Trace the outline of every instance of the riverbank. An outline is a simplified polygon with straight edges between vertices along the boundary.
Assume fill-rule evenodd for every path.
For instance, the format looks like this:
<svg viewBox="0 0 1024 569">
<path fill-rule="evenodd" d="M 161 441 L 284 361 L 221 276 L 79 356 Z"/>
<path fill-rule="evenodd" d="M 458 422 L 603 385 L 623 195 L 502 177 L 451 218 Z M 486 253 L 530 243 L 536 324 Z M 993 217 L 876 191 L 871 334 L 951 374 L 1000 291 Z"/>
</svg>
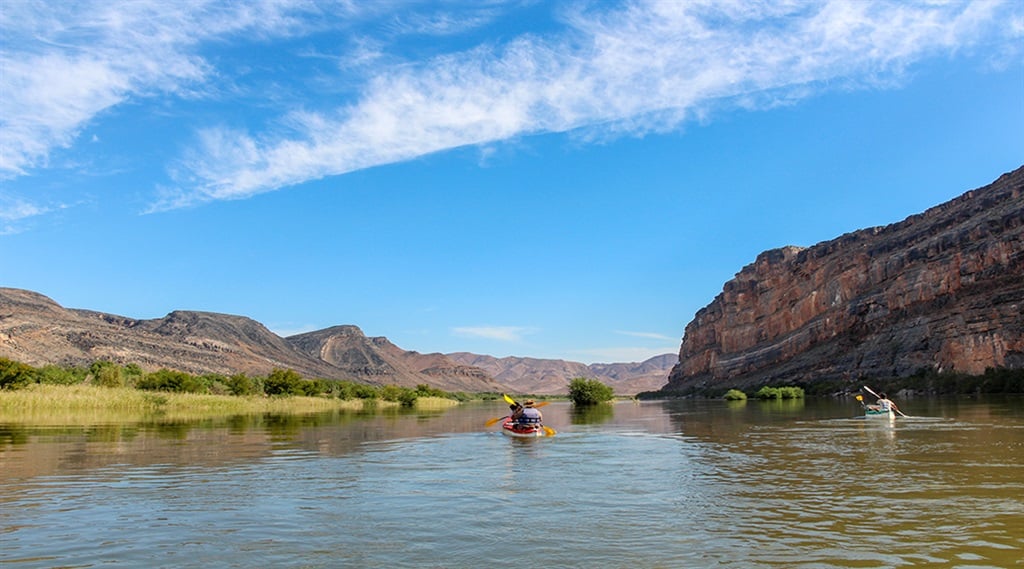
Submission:
<svg viewBox="0 0 1024 569">
<path fill-rule="evenodd" d="M 347 399 L 297 396 L 279 397 L 253 396 L 234 396 L 144 391 L 132 388 L 114 388 L 83 384 L 66 386 L 60 385 L 35 384 L 19 390 L 0 390 L 0 420 L 78 422 L 73 419 L 97 416 L 138 417 L 194 418 L 269 413 L 298 414 L 331 411 L 360 411 L 400 406 L 398 402 L 375 399 Z M 458 405 L 456 401 L 439 397 L 419 397 L 414 404 L 414 409 L 439 410 Z"/>
</svg>

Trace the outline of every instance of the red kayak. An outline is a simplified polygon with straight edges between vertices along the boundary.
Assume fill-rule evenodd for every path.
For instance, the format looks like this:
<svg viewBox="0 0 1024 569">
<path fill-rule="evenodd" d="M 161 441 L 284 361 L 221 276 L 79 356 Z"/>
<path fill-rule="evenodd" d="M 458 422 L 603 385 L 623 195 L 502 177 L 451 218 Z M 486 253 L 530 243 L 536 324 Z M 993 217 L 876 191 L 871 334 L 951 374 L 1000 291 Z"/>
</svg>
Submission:
<svg viewBox="0 0 1024 569">
<path fill-rule="evenodd" d="M 502 430 L 506 435 L 525 438 L 547 436 L 548 434 L 544 426 L 539 424 L 529 425 L 525 425 L 515 424 L 511 418 L 506 418 L 502 424 Z M 552 429 L 551 434 L 555 433 Z"/>
</svg>

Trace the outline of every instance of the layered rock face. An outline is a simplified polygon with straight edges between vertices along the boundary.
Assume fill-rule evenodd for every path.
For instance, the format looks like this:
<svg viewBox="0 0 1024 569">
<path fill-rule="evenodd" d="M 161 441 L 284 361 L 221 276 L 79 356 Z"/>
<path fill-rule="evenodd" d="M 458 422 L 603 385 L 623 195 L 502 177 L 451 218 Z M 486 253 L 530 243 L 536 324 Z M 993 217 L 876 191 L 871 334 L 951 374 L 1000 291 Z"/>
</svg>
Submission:
<svg viewBox="0 0 1024 569">
<path fill-rule="evenodd" d="M 709 386 L 741 387 L 832 379 L 903 377 L 922 369 L 980 374 L 988 367 L 1024 368 L 1024 167 L 983 187 L 893 225 L 857 231 L 809 248 L 787 247 L 763 253 L 725 285 L 722 292 L 687 325 L 678 360 L 663 391 L 669 392 Z"/>
</svg>

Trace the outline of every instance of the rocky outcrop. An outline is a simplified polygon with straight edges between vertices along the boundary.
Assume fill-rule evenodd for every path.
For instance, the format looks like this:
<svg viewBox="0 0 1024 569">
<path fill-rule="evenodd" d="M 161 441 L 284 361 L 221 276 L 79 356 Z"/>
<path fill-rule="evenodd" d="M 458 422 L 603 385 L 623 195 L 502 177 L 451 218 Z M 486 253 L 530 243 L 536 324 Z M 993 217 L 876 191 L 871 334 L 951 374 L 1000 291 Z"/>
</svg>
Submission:
<svg viewBox="0 0 1024 569">
<path fill-rule="evenodd" d="M 175 311 L 160 319 L 141 320 L 86 310 L 66 309 L 44 295 L 20 289 L 0 288 L 0 356 L 35 366 L 49 365 L 84 366 L 98 360 L 109 360 L 120 364 L 135 363 L 147 371 L 165 368 L 196 374 L 235 374 L 264 375 L 277 368 L 291 369 L 308 378 L 343 379 L 378 385 L 391 384 L 410 386 L 423 384 L 449 391 L 499 391 L 504 389 L 482 370 L 456 364 L 441 354 L 425 355 L 402 350 L 384 338 L 367 338 L 356 326 L 342 326 L 286 338 L 279 337 L 260 323 L 246 317 L 208 312 Z"/>
<path fill-rule="evenodd" d="M 860 230 L 808 248 L 788 247 L 763 253 L 723 286 L 723 291 L 686 326 L 680 354 L 663 391 L 670 392 L 714 385 L 743 387 L 767 383 L 812 382 L 816 380 L 908 376 L 921 369 L 982 373 L 987 367 L 1024 367 L 1024 171 L 1023 167 L 982 188 L 889 226 Z"/>
<path fill-rule="evenodd" d="M 638 363 L 587 364 L 562 360 L 519 357 L 497 357 L 467 353 L 453 353 L 447 355 L 456 362 L 484 370 L 502 384 L 510 386 L 518 393 L 543 394 L 567 394 L 569 385 L 572 379 L 581 377 L 600 381 L 612 387 L 617 395 L 633 395 L 641 392 L 657 390 L 666 384 L 668 373 L 676 359 L 675 354 L 663 354 Z"/>
</svg>

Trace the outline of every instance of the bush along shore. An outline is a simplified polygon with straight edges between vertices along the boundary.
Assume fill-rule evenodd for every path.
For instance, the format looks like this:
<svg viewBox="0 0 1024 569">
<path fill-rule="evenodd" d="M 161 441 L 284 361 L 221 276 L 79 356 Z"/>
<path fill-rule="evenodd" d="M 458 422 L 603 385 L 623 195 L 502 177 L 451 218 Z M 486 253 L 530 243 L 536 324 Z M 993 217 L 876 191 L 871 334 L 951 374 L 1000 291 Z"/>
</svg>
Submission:
<svg viewBox="0 0 1024 569">
<path fill-rule="evenodd" d="M 1024 369 L 1014 368 L 989 368 L 984 373 L 975 375 L 958 372 L 940 372 L 929 369 L 922 369 L 910 376 L 895 378 L 881 378 L 861 377 L 854 379 L 830 379 L 796 382 L 787 387 L 799 389 L 809 397 L 833 396 L 858 392 L 863 384 L 871 385 L 878 392 L 934 395 L 1024 394 Z M 796 391 L 787 391 L 785 387 L 757 386 L 744 391 L 723 381 L 719 384 L 696 386 L 685 390 L 644 392 L 637 395 L 638 399 L 703 398 L 738 400 L 748 397 L 760 399 L 780 399 L 795 398 Z"/>
<path fill-rule="evenodd" d="M 229 376 L 215 374 L 195 375 L 168 369 L 146 372 L 136 364 L 119 365 L 109 361 L 99 360 L 86 367 L 67 367 L 48 365 L 38 368 L 0 357 L 0 412 L 25 411 L 110 409 L 137 412 L 157 412 L 180 411 L 239 413 L 253 412 L 320 411 L 335 409 L 358 410 L 380 406 L 443 408 L 470 399 L 466 393 L 449 393 L 423 384 L 413 388 L 395 385 L 376 386 L 343 380 L 307 379 L 292 370 L 276 369 L 266 376 L 252 376 L 240 373 Z"/>
</svg>

